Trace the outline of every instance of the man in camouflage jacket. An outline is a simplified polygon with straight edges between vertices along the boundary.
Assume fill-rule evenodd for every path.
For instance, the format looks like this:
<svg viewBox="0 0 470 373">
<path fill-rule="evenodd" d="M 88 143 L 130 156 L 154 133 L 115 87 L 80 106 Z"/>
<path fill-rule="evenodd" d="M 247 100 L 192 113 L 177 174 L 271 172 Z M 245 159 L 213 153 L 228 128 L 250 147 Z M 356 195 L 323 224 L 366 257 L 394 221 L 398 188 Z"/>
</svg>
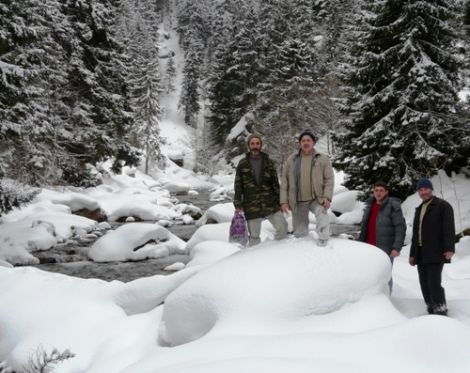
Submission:
<svg viewBox="0 0 470 373">
<path fill-rule="evenodd" d="M 273 162 L 266 153 L 261 151 L 262 145 L 262 140 L 259 135 L 253 134 L 248 137 L 247 142 L 249 151 L 243 159 L 239 163 L 236 169 L 235 181 L 234 190 L 235 188 L 234 204 L 236 211 L 243 211 L 247 220 L 250 242 L 250 246 L 257 245 L 260 241 L 260 237 L 261 223 L 264 218 L 268 219 L 276 230 L 275 239 L 279 240 L 287 236 L 287 223 L 280 209 L 279 198 L 279 183 L 275 166 Z"/>
</svg>

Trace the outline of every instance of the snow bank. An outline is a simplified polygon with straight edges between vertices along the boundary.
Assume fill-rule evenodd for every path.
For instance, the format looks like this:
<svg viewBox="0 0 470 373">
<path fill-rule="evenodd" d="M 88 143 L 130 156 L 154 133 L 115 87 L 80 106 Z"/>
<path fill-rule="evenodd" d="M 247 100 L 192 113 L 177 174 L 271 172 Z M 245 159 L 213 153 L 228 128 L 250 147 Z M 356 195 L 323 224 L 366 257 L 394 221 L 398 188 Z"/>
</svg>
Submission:
<svg viewBox="0 0 470 373">
<path fill-rule="evenodd" d="M 104 287 L 107 283 L 97 280 L 84 280 L 38 270 L 34 268 L 22 268 L 4 269 L 0 267 L 0 329 L 2 337 L 0 339 L 0 360 L 7 358 L 9 365 L 17 371 L 25 371 L 23 368 L 34 355 L 40 346 L 50 352 L 54 347 L 62 351 L 68 348 L 80 358 L 72 359 L 77 371 L 85 371 L 91 360 L 92 354 L 105 339 L 109 337 L 109 330 L 117 321 L 125 316 L 124 311 L 112 302 Z"/>
<path fill-rule="evenodd" d="M 2 224 L 7 223 L 15 222 L 20 220 L 24 218 L 30 217 L 34 215 L 41 215 L 47 213 L 59 213 L 66 214 L 71 213 L 70 207 L 64 205 L 51 203 L 53 202 L 45 200 L 41 201 L 35 202 L 29 204 L 13 210 L 7 214 L 1 217 Z"/>
<path fill-rule="evenodd" d="M 233 203 L 229 203 L 217 204 L 212 206 L 208 209 L 206 211 L 202 216 L 197 222 L 196 224 L 199 226 L 203 225 L 210 221 L 218 223 L 231 222 L 235 209 Z"/>
<path fill-rule="evenodd" d="M 40 193 L 36 198 L 40 201 L 50 201 L 55 204 L 59 204 L 68 206 L 72 212 L 77 211 L 83 209 L 87 209 L 92 211 L 100 207 L 98 201 L 90 197 L 83 194 L 68 191 L 60 192 L 47 189 L 43 189 Z"/>
<path fill-rule="evenodd" d="M 240 246 L 229 243 L 217 241 L 205 241 L 195 245 L 192 249 L 190 255 L 190 261 L 187 263 L 186 268 L 202 265 L 206 265 L 214 263 L 239 251 L 240 251 Z"/>
<path fill-rule="evenodd" d="M 466 279 L 470 279 L 470 236 L 466 236 L 461 238 L 459 242 L 456 246 L 456 254 L 452 259 L 452 263 L 450 266 L 446 266 L 446 272 L 448 276 L 454 279 L 459 280 Z"/>
<path fill-rule="evenodd" d="M 32 215 L 10 223 L 0 225 L 0 259 L 7 261 L 14 265 L 37 264 L 39 260 L 29 253 L 49 249 L 58 243 L 65 241 L 78 231 L 89 232 L 96 228 L 97 224 L 95 221 L 79 216 L 59 212 L 59 213 L 40 214 Z"/>
<path fill-rule="evenodd" d="M 56 366 L 55 373 L 85 372 L 89 373 L 218 372 L 268 372 L 272 373 L 324 371 L 329 373 L 362 372 L 466 373 L 470 364 L 467 343 L 470 337 L 470 328 L 456 319 L 468 320 L 469 280 L 452 281 L 444 277 L 452 318 L 435 316 L 415 317 L 425 313 L 417 282 L 416 269 L 407 265 L 405 257 L 397 257 L 394 267 L 397 303 L 407 311 L 417 312 L 409 321 L 394 308 L 387 294 L 380 290 L 385 288 L 391 268 L 385 255 L 367 245 L 344 240 L 332 239 L 332 248 L 318 248 L 307 238 L 265 243 L 239 252 L 237 247 L 228 243 L 206 241 L 199 244 L 192 250 L 192 259 L 186 268 L 168 276 L 153 276 L 126 283 L 74 278 L 29 268 L 0 268 L 0 361 L 21 372 L 40 345 L 47 351 L 70 349 L 76 356 Z M 194 338 L 200 333 L 208 332 L 205 337 L 171 348 L 159 345 L 159 341 L 168 343 L 168 332 L 174 338 Z M 465 257 L 469 247 L 458 245 L 458 255 Z M 443 344 L 451 354 L 442 353 Z"/>
<path fill-rule="evenodd" d="M 171 349 L 166 349 L 164 353 L 155 353 L 123 370 L 119 373 L 171 373 L 257 373 L 261 372 L 278 373 L 294 372 L 299 373 L 324 372 L 333 373 L 360 373 L 369 372 L 392 373 L 402 372 L 425 373 L 467 373 L 470 359 L 466 342 L 470 335 L 470 328 L 453 319 L 436 316 L 427 316 L 362 333 L 312 333 L 308 332 L 280 335 L 263 335 L 243 334 L 220 337 L 206 338 Z M 360 313 L 352 311 L 349 315 L 349 321 L 353 322 Z M 442 353 L 443 346 L 452 353 Z"/>
<path fill-rule="evenodd" d="M 388 258 L 379 250 L 374 250 L 368 245 L 351 241 L 331 240 L 332 248 L 318 248 L 309 237 L 301 240 L 282 242 L 264 245 L 235 254 L 200 272 L 183 284 L 166 299 L 163 317 L 164 327 L 161 332 L 160 339 L 170 345 L 178 345 L 196 340 L 217 327 L 222 328 L 224 324 L 236 323 L 238 327 L 253 331 L 259 328 L 275 330 L 278 323 L 288 320 L 297 320 L 312 316 L 334 312 L 349 303 L 358 301 L 365 297 L 379 294 L 385 289 L 391 273 L 391 267 Z"/>
<path fill-rule="evenodd" d="M 124 309 L 128 315 L 146 312 L 150 311 L 162 303 L 170 293 L 185 281 L 196 273 L 202 267 L 198 266 L 193 266 L 193 268 L 183 269 L 180 271 L 167 276 L 159 275 L 152 276 L 145 278 L 141 278 L 122 285 L 114 292 L 113 296 L 114 302 Z"/>
<path fill-rule="evenodd" d="M 186 245 L 186 250 L 189 251 L 196 245 L 201 242 L 206 241 L 214 241 L 228 242 L 229 236 L 229 231 L 230 223 L 221 223 L 219 224 L 211 224 L 202 226 L 196 230 Z"/>
<path fill-rule="evenodd" d="M 136 260 L 141 260 L 149 258 L 157 258 L 166 256 L 177 253 L 184 253 L 185 242 L 177 237 L 161 226 L 156 224 L 142 223 L 129 223 L 119 227 L 116 231 L 111 231 L 94 243 L 88 253 L 89 258 L 97 262 Z"/>
<path fill-rule="evenodd" d="M 336 212 L 343 213 L 351 211 L 356 207 L 356 200 L 358 196 L 359 192 L 357 191 L 347 191 L 335 194 L 334 195 L 331 206 L 331 210 Z"/>
</svg>

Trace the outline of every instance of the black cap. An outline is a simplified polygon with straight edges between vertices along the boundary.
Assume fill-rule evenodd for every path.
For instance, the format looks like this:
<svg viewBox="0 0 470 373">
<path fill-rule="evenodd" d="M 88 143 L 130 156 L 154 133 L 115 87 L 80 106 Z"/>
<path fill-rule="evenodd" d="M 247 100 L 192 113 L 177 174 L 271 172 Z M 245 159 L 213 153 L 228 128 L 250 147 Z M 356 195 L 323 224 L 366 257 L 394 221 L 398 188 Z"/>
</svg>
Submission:
<svg viewBox="0 0 470 373">
<path fill-rule="evenodd" d="M 304 130 L 300 133 L 300 134 L 298 138 L 299 143 L 300 142 L 303 136 L 307 135 L 311 137 L 314 142 L 318 141 L 317 140 L 317 139 L 312 128 L 308 128 Z"/>
</svg>

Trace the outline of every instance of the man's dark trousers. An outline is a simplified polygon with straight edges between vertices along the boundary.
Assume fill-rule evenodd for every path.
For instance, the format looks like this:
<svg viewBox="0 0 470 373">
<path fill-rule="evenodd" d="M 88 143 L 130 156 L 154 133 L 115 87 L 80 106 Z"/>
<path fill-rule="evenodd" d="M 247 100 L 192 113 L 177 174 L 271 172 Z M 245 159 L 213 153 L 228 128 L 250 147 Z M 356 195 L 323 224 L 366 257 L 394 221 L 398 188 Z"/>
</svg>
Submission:
<svg viewBox="0 0 470 373">
<path fill-rule="evenodd" d="M 428 312 L 437 314 L 446 313 L 446 306 L 445 289 L 441 286 L 442 272 L 444 263 L 430 263 L 426 264 L 417 264 L 420 285 L 424 299 L 428 307 Z"/>
</svg>

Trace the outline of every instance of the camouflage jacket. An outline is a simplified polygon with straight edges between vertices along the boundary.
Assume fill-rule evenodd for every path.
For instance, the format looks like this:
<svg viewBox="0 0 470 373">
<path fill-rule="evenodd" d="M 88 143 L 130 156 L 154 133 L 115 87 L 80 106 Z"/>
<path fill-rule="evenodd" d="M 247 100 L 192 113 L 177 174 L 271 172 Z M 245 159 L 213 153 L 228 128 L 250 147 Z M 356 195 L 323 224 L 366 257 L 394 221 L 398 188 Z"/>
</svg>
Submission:
<svg viewBox="0 0 470 373">
<path fill-rule="evenodd" d="M 279 183 L 274 162 L 270 159 L 266 153 L 261 152 L 261 157 L 262 161 L 261 168 L 261 178 L 260 185 L 256 184 L 254 172 L 250 162 L 250 154 L 248 153 L 239 163 L 236 169 L 235 183 L 234 187 L 235 191 L 234 200 L 234 204 L 235 208 L 243 208 L 246 218 L 249 219 L 263 218 L 280 210 L 279 197 Z"/>
</svg>

